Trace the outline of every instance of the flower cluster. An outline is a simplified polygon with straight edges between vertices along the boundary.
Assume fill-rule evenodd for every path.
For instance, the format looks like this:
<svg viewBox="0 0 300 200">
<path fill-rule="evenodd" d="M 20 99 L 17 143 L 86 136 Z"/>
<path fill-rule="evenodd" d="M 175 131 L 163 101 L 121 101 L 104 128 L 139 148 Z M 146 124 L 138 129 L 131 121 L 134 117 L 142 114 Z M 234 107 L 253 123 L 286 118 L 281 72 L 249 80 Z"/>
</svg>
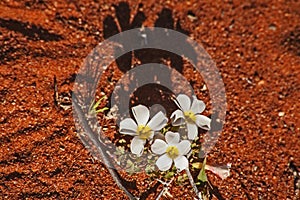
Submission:
<svg viewBox="0 0 300 200">
<path fill-rule="evenodd" d="M 160 111 L 151 118 L 149 109 L 143 105 L 138 105 L 132 108 L 134 119 L 130 118 L 126 118 L 120 122 L 120 133 L 133 136 L 130 146 L 130 151 L 138 156 L 142 155 L 144 151 L 144 147 L 147 141 L 149 141 L 151 145 L 151 151 L 155 154 L 160 156 L 156 162 L 157 167 L 162 171 L 169 170 L 174 162 L 176 168 L 180 170 L 186 169 L 188 166 L 188 160 L 185 156 L 191 151 L 191 140 L 194 140 L 198 135 L 198 127 L 206 130 L 210 130 L 210 125 L 211 119 L 201 114 L 205 108 L 204 101 L 198 100 L 194 95 L 192 101 L 187 95 L 181 94 L 176 97 L 175 102 L 179 109 L 175 110 L 171 115 L 170 120 Z M 165 133 L 162 131 L 167 127 L 180 127 L 185 125 L 187 132 L 187 136 L 188 140 L 180 140 L 181 135 L 177 132 L 168 131 Z M 153 140 L 154 136 L 159 134 L 164 134 L 164 137 L 160 139 Z"/>
</svg>

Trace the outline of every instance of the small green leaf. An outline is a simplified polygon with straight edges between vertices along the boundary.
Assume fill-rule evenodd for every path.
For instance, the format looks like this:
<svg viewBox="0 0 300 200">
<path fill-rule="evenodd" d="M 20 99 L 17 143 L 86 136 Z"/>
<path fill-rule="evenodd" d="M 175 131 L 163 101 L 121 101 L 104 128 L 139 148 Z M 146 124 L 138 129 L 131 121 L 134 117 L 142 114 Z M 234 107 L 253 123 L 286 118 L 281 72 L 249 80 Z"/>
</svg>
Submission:
<svg viewBox="0 0 300 200">
<path fill-rule="evenodd" d="M 89 109 L 89 113 L 96 113 L 105 112 L 103 111 L 110 109 L 106 107 L 105 107 L 97 110 L 97 109 L 100 104 L 102 100 L 107 99 L 106 95 L 105 97 L 104 95 L 103 97 L 99 99 L 96 103 L 95 103 L 94 99 Z"/>
<path fill-rule="evenodd" d="M 146 173 L 148 174 L 152 173 L 155 169 L 156 168 L 152 165 L 147 165 L 145 169 Z"/>
<path fill-rule="evenodd" d="M 184 183 L 188 178 L 189 177 L 185 174 L 178 176 L 177 179 L 177 183 L 180 184 Z"/>
<path fill-rule="evenodd" d="M 108 107 L 104 107 L 104 108 L 97 110 L 96 109 L 96 113 L 101 113 L 107 110 L 109 110 L 109 108 Z"/>
<path fill-rule="evenodd" d="M 203 162 L 203 164 L 201 170 L 198 175 L 197 178 L 199 180 L 202 182 L 207 182 L 208 180 L 205 172 L 206 158 L 205 158 Z"/>
<path fill-rule="evenodd" d="M 115 152 L 113 153 L 116 155 L 123 155 L 125 152 L 125 148 L 120 146 L 121 147 L 117 147 Z"/>
<path fill-rule="evenodd" d="M 165 178 L 168 179 L 174 176 L 174 172 L 170 171 L 165 174 Z"/>
</svg>

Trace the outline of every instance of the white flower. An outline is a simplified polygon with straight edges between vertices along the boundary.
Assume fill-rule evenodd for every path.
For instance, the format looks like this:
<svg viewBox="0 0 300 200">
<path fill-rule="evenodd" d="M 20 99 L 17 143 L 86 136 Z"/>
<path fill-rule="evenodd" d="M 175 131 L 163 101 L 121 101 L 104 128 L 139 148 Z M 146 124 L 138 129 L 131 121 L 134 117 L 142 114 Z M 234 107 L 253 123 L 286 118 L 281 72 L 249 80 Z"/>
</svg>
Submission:
<svg viewBox="0 0 300 200">
<path fill-rule="evenodd" d="M 225 166 L 218 167 L 207 165 L 205 165 L 205 169 L 210 171 L 217 175 L 223 180 L 227 178 L 229 175 L 230 177 L 230 173 L 231 163 L 229 163 Z"/>
<path fill-rule="evenodd" d="M 139 105 L 132 108 L 132 112 L 136 121 L 136 122 L 132 119 L 131 118 L 127 118 L 121 121 L 120 124 L 120 133 L 129 135 L 134 136 L 134 137 L 131 142 L 130 148 L 132 153 L 141 156 L 143 152 L 145 143 L 147 139 L 152 139 L 154 134 L 154 131 L 158 131 L 160 130 L 167 124 L 168 120 L 162 112 L 157 113 L 149 122 L 150 117 L 150 113 L 148 108 L 147 107 L 142 105 Z"/>
<path fill-rule="evenodd" d="M 194 96 L 193 95 L 193 99 L 192 104 L 190 99 L 187 95 L 181 94 L 179 95 L 178 95 L 175 102 L 180 109 L 173 112 L 171 116 L 172 124 L 173 126 L 177 126 L 181 125 L 185 123 L 187 127 L 188 133 L 188 139 L 193 140 L 197 137 L 198 133 L 198 127 L 203 128 L 201 129 L 209 130 L 210 128 L 211 119 L 203 115 L 199 115 L 205 110 L 205 105 L 203 101 L 199 100 Z"/>
<path fill-rule="evenodd" d="M 180 142 L 179 143 L 180 137 L 179 133 L 176 133 L 168 131 L 165 136 L 166 142 L 165 141 L 160 139 L 156 139 L 154 143 L 151 145 L 151 149 L 153 153 L 160 155 L 161 155 L 156 162 L 157 167 L 162 171 L 165 171 L 170 169 L 173 162 L 174 161 L 176 168 L 180 170 L 180 171 L 184 169 L 188 168 L 188 159 L 183 155 L 185 155 L 191 150 L 190 143 L 188 140 L 184 140 Z"/>
</svg>

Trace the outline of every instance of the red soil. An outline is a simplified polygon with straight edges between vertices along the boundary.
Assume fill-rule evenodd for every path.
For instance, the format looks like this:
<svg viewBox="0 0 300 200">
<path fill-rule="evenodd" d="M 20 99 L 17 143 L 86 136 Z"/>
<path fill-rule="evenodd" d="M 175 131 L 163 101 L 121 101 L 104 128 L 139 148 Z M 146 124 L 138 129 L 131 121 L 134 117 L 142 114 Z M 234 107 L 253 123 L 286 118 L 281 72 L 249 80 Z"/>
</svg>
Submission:
<svg viewBox="0 0 300 200">
<path fill-rule="evenodd" d="M 212 164 L 232 163 L 231 176 L 223 181 L 209 173 L 209 178 L 225 199 L 300 199 L 293 172 L 300 167 L 300 28 L 300 1 L 280 1 L 270 0 L 245 2 L 240 0 L 232 1 L 153 1 L 141 2 L 133 0 L 127 2 L 131 10 L 130 19 L 133 19 L 139 10 L 145 17 L 144 26 L 154 26 L 162 18 L 165 27 L 174 28 L 177 22 L 188 32 L 193 39 L 202 44 L 216 63 L 225 84 L 228 107 L 225 126 L 217 144 L 208 156 L 208 162 Z M 104 24 L 111 19 L 116 20 L 116 1 L 83 0 L 79 1 L 67 0 L 48 1 L 38 0 L 2 0 L 0 4 L 0 163 L 0 199 L 125 199 L 125 195 L 115 184 L 104 165 L 92 158 L 77 136 L 71 109 L 66 111 L 55 105 L 53 94 L 53 76 L 57 77 L 59 95 L 66 95 L 72 88 L 74 78 L 84 59 L 93 48 L 106 37 Z M 173 186 L 170 192 L 176 199 L 192 199 L 193 192 L 190 187 Z M 140 175 L 131 177 L 137 182 L 139 190 L 145 190 L 142 180 L 146 177 Z M 186 79 L 191 78 L 192 74 L 185 71 Z M 120 76 L 121 70 L 116 73 L 116 77 Z M 107 92 L 113 88 L 106 87 Z M 154 193 L 149 198 L 154 198 Z"/>
</svg>

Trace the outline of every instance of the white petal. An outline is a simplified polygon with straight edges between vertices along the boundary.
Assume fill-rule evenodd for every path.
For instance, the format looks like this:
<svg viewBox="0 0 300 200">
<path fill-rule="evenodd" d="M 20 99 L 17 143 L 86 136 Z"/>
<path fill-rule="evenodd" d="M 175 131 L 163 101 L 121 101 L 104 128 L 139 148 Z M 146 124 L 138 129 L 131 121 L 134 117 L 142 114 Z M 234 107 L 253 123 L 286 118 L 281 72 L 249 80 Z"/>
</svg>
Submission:
<svg viewBox="0 0 300 200">
<path fill-rule="evenodd" d="M 166 142 L 169 144 L 175 144 L 179 143 L 180 137 L 179 133 L 175 132 L 168 131 L 165 136 Z"/>
<path fill-rule="evenodd" d="M 191 103 L 190 99 L 187 95 L 181 94 L 175 99 L 178 101 L 179 105 L 182 109 L 184 111 L 188 111 L 190 108 Z"/>
<path fill-rule="evenodd" d="M 187 123 L 188 135 L 188 139 L 190 140 L 194 140 L 198 135 L 198 128 L 196 124 Z"/>
<path fill-rule="evenodd" d="M 139 105 L 132 108 L 132 110 L 133 114 L 138 125 L 146 125 L 147 121 L 148 123 L 149 117 L 150 116 L 149 109 L 145 106 L 143 105 Z"/>
<path fill-rule="evenodd" d="M 208 130 L 209 130 L 211 126 L 210 127 L 211 122 L 211 119 L 203 115 L 196 115 L 196 122 L 197 126 L 203 129 Z"/>
<path fill-rule="evenodd" d="M 156 139 L 152 145 L 151 144 L 151 149 L 153 153 L 160 155 L 166 152 L 167 146 L 166 142 L 160 139 Z"/>
<path fill-rule="evenodd" d="M 205 165 L 205 169 L 210 171 L 217 175 L 222 179 L 224 180 L 225 179 L 229 176 L 230 176 L 230 171 L 231 165 L 230 163 L 225 166 L 217 167 L 216 167 L 208 165 Z"/>
<path fill-rule="evenodd" d="M 185 123 L 185 120 L 184 115 L 182 111 L 178 109 L 179 110 L 177 110 L 172 113 L 170 118 L 173 126 L 179 126 Z"/>
<path fill-rule="evenodd" d="M 159 131 L 160 130 L 164 127 L 165 127 L 168 121 L 168 120 L 162 112 L 161 111 L 155 115 L 149 122 L 147 125 L 153 130 L 155 131 Z"/>
<path fill-rule="evenodd" d="M 196 114 L 202 113 L 205 109 L 205 103 L 203 101 L 199 100 L 194 96 L 193 97 L 193 101 L 191 106 L 191 110 Z"/>
<path fill-rule="evenodd" d="M 144 148 L 145 143 L 146 141 L 141 139 L 137 136 L 136 136 L 132 139 L 130 147 L 132 153 L 137 155 L 140 156 L 142 155 Z"/>
<path fill-rule="evenodd" d="M 159 170 L 164 171 L 166 171 L 171 168 L 172 163 L 172 159 L 170 158 L 165 154 L 161 156 L 160 156 L 156 162 L 157 168 L 158 166 Z"/>
<path fill-rule="evenodd" d="M 188 140 L 184 140 L 182 141 L 178 144 L 176 145 L 179 151 L 179 154 L 182 155 L 186 155 L 191 149 L 191 144 Z"/>
<path fill-rule="evenodd" d="M 180 170 L 181 171 L 187 168 L 188 168 L 188 161 L 186 157 L 184 156 L 180 156 L 178 157 L 174 160 L 174 161 L 176 168 Z"/>
<path fill-rule="evenodd" d="M 133 135 L 137 135 L 137 126 L 133 119 L 129 118 L 127 118 L 123 120 L 120 123 L 120 133 L 135 136 Z"/>
</svg>

